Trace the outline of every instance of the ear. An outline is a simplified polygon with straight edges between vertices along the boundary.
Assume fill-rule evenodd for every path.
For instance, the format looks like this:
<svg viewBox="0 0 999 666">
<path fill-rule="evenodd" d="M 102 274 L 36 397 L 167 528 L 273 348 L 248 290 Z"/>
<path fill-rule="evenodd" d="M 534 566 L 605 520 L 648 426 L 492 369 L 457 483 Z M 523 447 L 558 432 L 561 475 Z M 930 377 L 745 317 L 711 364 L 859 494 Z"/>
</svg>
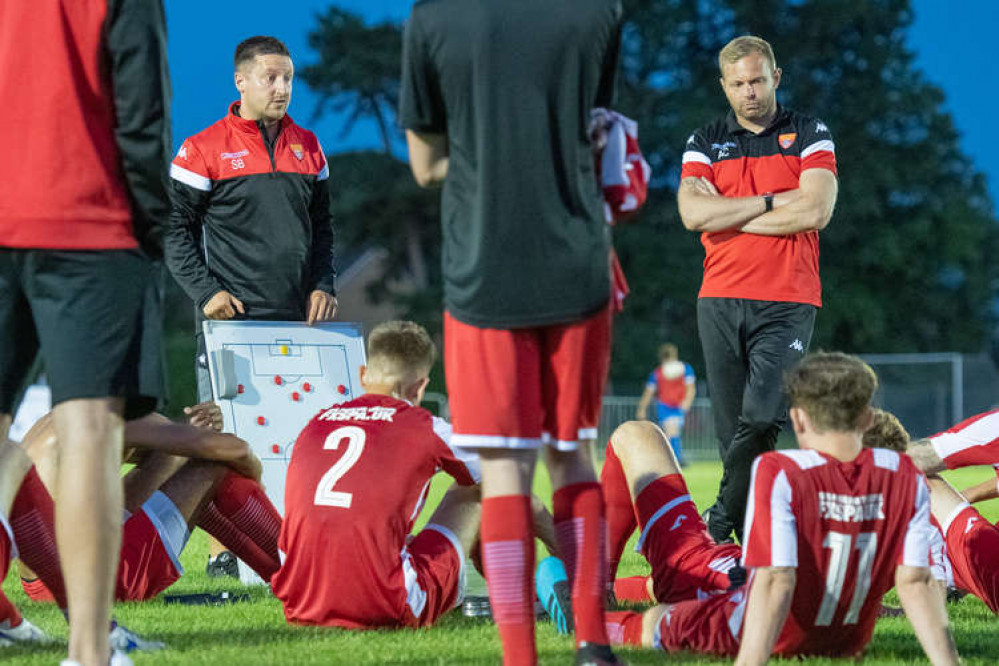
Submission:
<svg viewBox="0 0 999 666">
<path fill-rule="evenodd" d="M 234 82 L 238 92 L 242 95 L 244 93 L 246 85 L 246 78 L 244 74 L 240 71 L 236 70 L 234 77 Z"/>
<path fill-rule="evenodd" d="M 795 435 L 801 435 L 808 429 L 810 429 L 810 423 L 807 414 L 803 409 L 796 407 L 791 407 L 789 410 L 789 414 Z"/>
<path fill-rule="evenodd" d="M 863 414 L 858 423 L 858 430 L 862 433 L 870 429 L 874 422 L 874 413 L 871 407 L 867 407 L 864 414 Z"/>
<path fill-rule="evenodd" d="M 777 67 L 774 71 L 774 88 L 775 90 L 779 87 L 781 79 L 782 72 L 781 68 Z"/>
<path fill-rule="evenodd" d="M 367 391 L 367 386 L 365 376 L 366 378 L 366 366 L 361 364 L 358 368 L 359 381 L 362 387 Z"/>
<path fill-rule="evenodd" d="M 402 396 L 407 400 L 417 405 L 422 401 L 423 393 L 429 382 L 429 377 L 423 377 L 407 385 L 402 387 Z"/>
</svg>

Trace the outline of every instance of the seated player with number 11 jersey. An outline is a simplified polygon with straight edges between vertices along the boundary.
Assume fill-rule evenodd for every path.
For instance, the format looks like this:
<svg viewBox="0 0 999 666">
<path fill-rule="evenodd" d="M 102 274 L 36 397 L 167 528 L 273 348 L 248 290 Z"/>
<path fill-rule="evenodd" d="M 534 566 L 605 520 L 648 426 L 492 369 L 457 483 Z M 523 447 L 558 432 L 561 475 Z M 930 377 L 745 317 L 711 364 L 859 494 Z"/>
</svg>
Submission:
<svg viewBox="0 0 999 666">
<path fill-rule="evenodd" d="M 429 625 L 462 601 L 466 555 L 477 534 L 480 514 L 478 457 L 450 445 L 450 425 L 419 407 L 436 353 L 428 333 L 415 323 L 396 321 L 377 325 L 369 335 L 367 365 L 361 368 L 360 379 L 365 395 L 322 411 L 302 430 L 293 448 L 286 481 L 285 516 L 278 544 L 285 563 L 270 581 L 289 622 L 357 629 Z M 432 476 L 442 469 L 460 484 L 451 487 L 425 528 L 410 540 L 409 535 L 425 501 Z"/>
<path fill-rule="evenodd" d="M 861 654 L 871 637 L 883 595 L 893 586 L 926 654 L 934 664 L 958 664 L 941 596 L 934 589 L 928 561 L 932 532 L 928 492 L 924 478 L 906 456 L 886 449 L 862 449 L 862 435 L 873 419 L 869 404 L 877 385 L 873 371 L 859 359 L 842 354 L 815 354 L 807 357 L 787 375 L 791 420 L 800 449 L 765 453 L 754 462 L 744 534 L 743 564 L 750 573 L 746 587 L 703 600 L 658 605 L 643 615 L 629 612 L 607 614 L 613 638 L 671 651 L 682 650 L 738 656 L 736 664 L 764 664 L 772 654 L 846 656 Z M 654 477 L 628 480 L 636 497 Z"/>
</svg>

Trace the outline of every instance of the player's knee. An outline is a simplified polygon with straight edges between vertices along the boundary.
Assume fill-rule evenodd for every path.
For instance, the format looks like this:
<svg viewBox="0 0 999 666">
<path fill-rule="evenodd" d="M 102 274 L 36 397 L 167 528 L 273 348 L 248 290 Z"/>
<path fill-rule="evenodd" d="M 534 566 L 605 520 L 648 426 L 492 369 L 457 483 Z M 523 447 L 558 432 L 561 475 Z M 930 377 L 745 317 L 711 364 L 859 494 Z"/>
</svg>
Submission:
<svg viewBox="0 0 999 666">
<path fill-rule="evenodd" d="M 611 436 L 610 443 L 615 453 L 620 457 L 642 450 L 648 447 L 660 447 L 664 445 L 664 434 L 658 426 L 648 421 L 628 421 L 620 425 Z"/>
</svg>

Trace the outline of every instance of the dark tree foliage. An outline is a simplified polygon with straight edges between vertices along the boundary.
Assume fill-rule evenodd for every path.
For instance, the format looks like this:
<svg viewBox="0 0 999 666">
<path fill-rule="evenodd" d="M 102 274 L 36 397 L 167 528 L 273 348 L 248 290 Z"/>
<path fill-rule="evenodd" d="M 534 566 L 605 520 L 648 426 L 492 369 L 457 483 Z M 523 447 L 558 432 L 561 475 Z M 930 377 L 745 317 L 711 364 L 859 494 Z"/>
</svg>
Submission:
<svg viewBox="0 0 999 666">
<path fill-rule="evenodd" d="M 400 26 L 388 23 L 368 27 L 359 16 L 332 6 L 325 14 L 317 17 L 318 26 L 309 34 L 309 43 L 319 57 L 318 62 L 304 67 L 300 75 L 319 96 L 320 102 L 315 112 L 317 117 L 327 111 L 348 113 L 340 137 L 346 136 L 358 121 L 363 118 L 374 120 L 377 124 L 384 152 L 390 153 L 395 128 L 394 115 L 398 102 L 401 37 Z"/>
<path fill-rule="evenodd" d="M 626 18 L 617 109 L 639 121 L 641 145 L 655 172 L 648 202 L 636 221 L 615 231 L 615 242 L 633 291 L 615 325 L 614 379 L 616 393 L 635 392 L 655 359 L 655 348 L 666 339 L 680 344 L 682 357 L 702 369 L 695 314 L 703 254 L 698 237 L 682 228 L 674 201 L 684 141 L 693 130 L 728 110 L 718 82 L 717 51 L 735 35 L 753 33 L 772 41 L 784 76 L 778 98 L 784 105 L 823 118 L 835 136 L 841 189 L 835 215 L 820 239 L 824 305 L 818 316 L 813 347 L 858 352 L 980 351 L 992 323 L 998 269 L 987 259 L 997 247 L 997 224 L 983 178 L 963 155 L 941 91 L 924 79 L 904 41 L 913 13 L 907 0 L 624 0 Z M 337 219 L 341 248 L 377 241 L 400 259 L 375 295 L 401 299 L 409 314 L 429 323 L 440 318 L 438 194 L 417 189 L 405 165 L 386 155 L 354 154 L 334 157 Z M 401 26 L 366 26 L 355 16 L 334 8 L 320 19 L 310 41 L 320 54 L 320 63 L 307 69 L 306 79 L 334 109 L 351 108 L 350 122 L 365 116 L 375 117 L 383 128 L 393 127 L 399 72 Z M 425 287 L 402 294 L 392 286 L 412 260 L 415 247 L 425 260 Z M 391 131 L 383 130 L 383 144 L 389 153 Z"/>
</svg>

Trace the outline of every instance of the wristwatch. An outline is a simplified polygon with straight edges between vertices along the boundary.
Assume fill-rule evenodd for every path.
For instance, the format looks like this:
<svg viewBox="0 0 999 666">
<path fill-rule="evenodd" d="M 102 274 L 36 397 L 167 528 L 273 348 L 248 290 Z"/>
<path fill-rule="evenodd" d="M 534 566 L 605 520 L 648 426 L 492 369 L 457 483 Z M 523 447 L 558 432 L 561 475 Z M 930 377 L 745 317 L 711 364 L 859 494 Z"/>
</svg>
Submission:
<svg viewBox="0 0 999 666">
<path fill-rule="evenodd" d="M 775 195 L 771 192 L 767 192 L 762 195 L 763 199 L 765 203 L 765 212 L 771 212 L 774 208 L 773 201 Z"/>
</svg>

